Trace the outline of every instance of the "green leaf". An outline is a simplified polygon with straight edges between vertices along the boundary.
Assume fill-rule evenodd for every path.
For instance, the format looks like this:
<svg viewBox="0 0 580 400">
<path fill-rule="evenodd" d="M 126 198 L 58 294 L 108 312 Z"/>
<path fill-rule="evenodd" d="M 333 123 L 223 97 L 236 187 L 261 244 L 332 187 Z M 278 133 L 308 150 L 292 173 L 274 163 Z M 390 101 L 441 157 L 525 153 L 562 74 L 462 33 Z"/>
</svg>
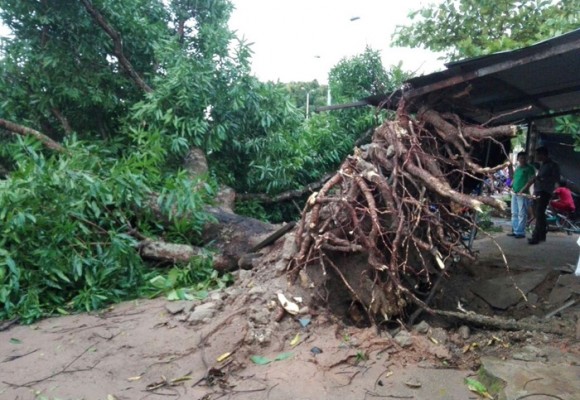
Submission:
<svg viewBox="0 0 580 400">
<path fill-rule="evenodd" d="M 274 361 L 282 361 L 291 358 L 293 355 L 293 353 L 289 352 L 284 352 L 286 353 L 282 353 L 275 357 Z"/>
<path fill-rule="evenodd" d="M 469 390 L 482 396 L 486 398 L 493 399 L 493 397 L 488 393 L 487 389 L 482 383 L 475 379 L 471 378 L 465 378 L 465 382 L 467 385 Z"/>
<path fill-rule="evenodd" d="M 21 344 L 22 342 L 22 341 L 16 338 L 10 338 L 9 342 L 12 344 Z"/>
<path fill-rule="evenodd" d="M 264 357 L 255 355 L 250 356 L 250 360 L 254 363 L 258 365 L 266 365 L 272 362 L 272 360 L 270 360 Z"/>
<path fill-rule="evenodd" d="M 159 275 L 149 280 L 149 283 L 154 287 L 158 289 L 167 289 L 168 287 L 168 280 L 163 276 Z"/>
</svg>

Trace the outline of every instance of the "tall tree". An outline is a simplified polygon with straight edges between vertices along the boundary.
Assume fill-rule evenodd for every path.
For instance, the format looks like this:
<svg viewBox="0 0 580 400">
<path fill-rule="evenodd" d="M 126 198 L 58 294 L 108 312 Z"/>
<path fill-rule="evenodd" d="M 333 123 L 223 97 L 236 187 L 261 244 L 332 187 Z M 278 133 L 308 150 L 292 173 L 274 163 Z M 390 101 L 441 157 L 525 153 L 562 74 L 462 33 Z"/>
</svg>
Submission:
<svg viewBox="0 0 580 400">
<path fill-rule="evenodd" d="M 444 53 L 446 58 L 451 60 L 482 55 L 526 46 L 580 27 L 580 6 L 577 0 L 517 0 L 444 0 L 438 4 L 431 4 L 422 9 L 410 12 L 411 25 L 397 27 L 394 35 L 395 43 L 400 46 L 421 47 Z"/>
</svg>

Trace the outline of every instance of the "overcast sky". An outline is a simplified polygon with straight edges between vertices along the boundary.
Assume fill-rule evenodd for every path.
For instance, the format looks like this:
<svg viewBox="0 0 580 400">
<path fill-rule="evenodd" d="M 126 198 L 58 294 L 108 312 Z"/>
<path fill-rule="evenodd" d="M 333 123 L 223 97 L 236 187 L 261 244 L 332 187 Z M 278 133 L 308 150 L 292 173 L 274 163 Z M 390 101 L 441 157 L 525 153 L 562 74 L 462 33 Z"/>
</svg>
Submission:
<svg viewBox="0 0 580 400">
<path fill-rule="evenodd" d="M 407 24 L 409 11 L 421 8 L 423 5 L 439 1 L 410 0 L 232 0 L 236 8 L 230 20 L 230 27 L 251 42 L 254 53 L 252 60 L 253 71 L 261 80 L 306 81 L 316 79 L 320 82 L 326 82 L 329 70 L 342 58 L 362 53 L 366 45 L 381 52 L 383 63 L 386 67 L 402 61 L 404 69 L 424 73 L 432 72 L 443 68 L 443 63 L 437 59 L 437 55 L 422 49 L 390 48 L 391 36 L 397 25 Z"/>
<path fill-rule="evenodd" d="M 254 74 L 262 80 L 299 81 L 310 81 L 316 79 L 321 83 L 326 83 L 329 70 L 343 58 L 362 53 L 367 45 L 381 52 L 384 66 L 388 67 L 402 61 L 404 70 L 428 73 L 443 69 L 443 63 L 432 52 L 421 49 L 397 48 L 390 48 L 391 37 L 397 25 L 407 24 L 409 11 L 422 8 L 425 4 L 442 1 L 440 0 L 358 0 L 232 0 L 236 8 L 231 17 L 230 26 L 249 42 L 255 43 L 251 46 L 253 51 L 252 66 Z M 0 34 L 6 34 L 5 28 L 0 23 Z"/>
</svg>

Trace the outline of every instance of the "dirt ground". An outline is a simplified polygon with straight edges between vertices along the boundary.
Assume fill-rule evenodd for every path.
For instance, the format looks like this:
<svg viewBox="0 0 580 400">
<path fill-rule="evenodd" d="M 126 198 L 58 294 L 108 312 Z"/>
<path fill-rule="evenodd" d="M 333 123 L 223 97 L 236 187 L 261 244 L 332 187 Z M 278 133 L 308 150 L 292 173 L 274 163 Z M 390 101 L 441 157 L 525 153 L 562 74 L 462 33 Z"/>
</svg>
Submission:
<svg viewBox="0 0 580 400">
<path fill-rule="evenodd" d="M 464 381 L 468 376 L 476 379 L 483 355 L 499 360 L 549 361 L 580 375 L 580 342 L 575 334 L 557 335 L 526 331 L 509 332 L 485 329 L 422 315 L 413 330 L 396 323 L 379 329 L 350 326 L 346 317 L 332 314 L 308 300 L 308 284 L 290 286 L 282 272 L 284 263 L 266 259 L 252 271 L 238 271 L 235 285 L 200 302 L 170 302 L 163 298 L 125 302 L 98 313 L 49 318 L 29 326 L 16 325 L 0 328 L 0 399 L 38 400 L 99 399 L 105 400 L 182 398 L 187 399 L 364 399 L 387 398 L 428 399 L 476 399 L 481 397 L 469 390 Z M 475 243 L 481 257 L 477 263 L 465 266 L 465 272 L 449 280 L 435 302 L 456 310 L 458 301 L 466 310 L 509 316 L 539 318 L 554 308 L 547 300 L 564 266 L 576 262 L 580 250 L 571 236 L 551 235 L 545 245 L 531 246 L 496 233 L 494 239 L 481 238 Z M 514 271 L 548 268 L 547 278 L 532 291 L 537 298 L 533 305 L 523 300 L 506 311 L 494 310 L 470 290 L 473 283 L 505 274 L 500 253 L 494 254 L 495 239 L 503 248 Z M 284 293 L 289 300 L 300 295 L 308 306 L 299 316 L 281 315 L 276 293 Z M 553 324 L 576 325 L 580 309 L 577 303 L 554 317 Z M 573 400 L 579 391 L 554 383 L 557 398 Z M 283 246 L 278 254 L 286 254 L 290 250 Z M 555 397 L 535 396 L 534 400 Z"/>
</svg>

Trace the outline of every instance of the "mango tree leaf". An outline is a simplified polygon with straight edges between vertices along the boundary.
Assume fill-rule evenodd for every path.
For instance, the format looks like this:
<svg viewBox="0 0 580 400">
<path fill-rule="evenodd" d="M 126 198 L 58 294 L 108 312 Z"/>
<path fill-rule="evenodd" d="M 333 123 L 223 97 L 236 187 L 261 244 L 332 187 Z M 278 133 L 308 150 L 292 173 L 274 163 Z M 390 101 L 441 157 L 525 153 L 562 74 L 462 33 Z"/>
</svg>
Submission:
<svg viewBox="0 0 580 400">
<path fill-rule="evenodd" d="M 273 361 L 261 356 L 254 355 L 250 357 L 250 360 L 254 363 L 258 365 L 266 365 L 272 362 Z"/>
<path fill-rule="evenodd" d="M 469 378 L 465 378 L 465 382 L 467 385 L 469 390 L 479 395 L 489 399 L 493 399 L 493 398 L 489 393 L 484 385 L 480 382 L 475 379 Z"/>
<path fill-rule="evenodd" d="M 288 359 L 292 357 L 293 355 L 293 353 L 289 352 L 285 352 L 287 353 L 282 353 L 277 356 L 274 360 L 275 361 L 280 361 Z"/>
</svg>

